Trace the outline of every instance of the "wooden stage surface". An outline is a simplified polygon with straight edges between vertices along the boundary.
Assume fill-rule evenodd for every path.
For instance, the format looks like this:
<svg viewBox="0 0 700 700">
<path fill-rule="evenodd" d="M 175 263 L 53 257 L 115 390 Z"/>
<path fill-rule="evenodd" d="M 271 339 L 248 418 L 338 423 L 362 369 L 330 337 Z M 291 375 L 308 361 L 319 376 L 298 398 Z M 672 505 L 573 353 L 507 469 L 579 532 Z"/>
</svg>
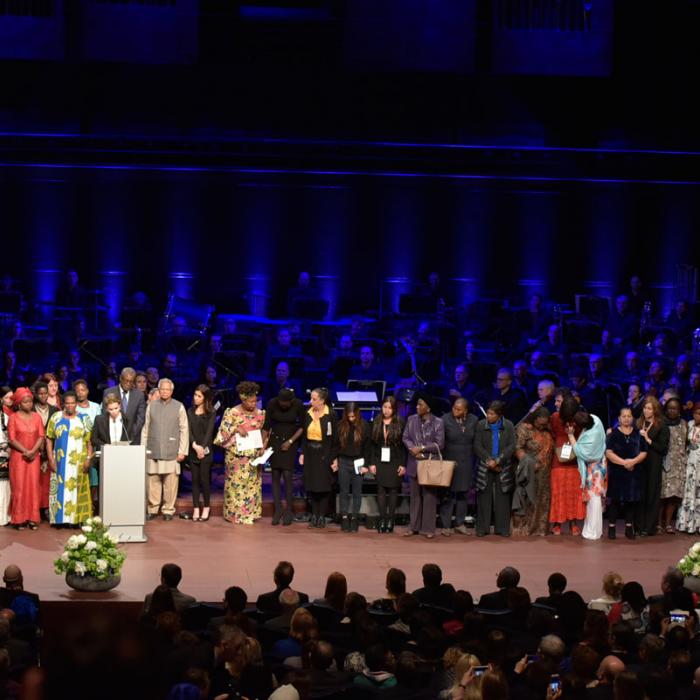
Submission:
<svg viewBox="0 0 700 700">
<path fill-rule="evenodd" d="M 385 572 L 392 566 L 406 571 L 408 591 L 421 587 L 420 566 L 429 561 L 441 565 L 445 580 L 478 596 L 495 588 L 495 575 L 504 565 L 513 565 L 521 571 L 521 583 L 534 597 L 546 594 L 546 578 L 552 571 L 561 571 L 568 577 L 569 587 L 579 591 L 586 600 L 599 595 L 602 574 L 616 569 L 626 580 L 639 580 L 649 595 L 658 592 L 661 575 L 667 566 L 676 564 L 696 538 L 688 535 L 666 535 L 627 541 L 618 526 L 618 540 L 587 541 L 565 535 L 527 538 L 476 537 L 455 535 L 428 540 L 422 537 L 402 538 L 400 528 L 392 535 L 381 535 L 361 527 L 358 533 L 342 533 L 337 525 L 329 525 L 325 530 L 308 529 L 305 523 L 273 527 L 267 517 L 252 526 L 232 525 L 215 516 L 206 524 L 176 519 L 168 523 L 159 519 L 146 525 L 149 542 L 126 544 L 127 556 L 120 586 L 108 594 L 98 594 L 103 601 L 137 603 L 159 583 L 159 569 L 164 562 L 174 561 L 183 567 L 182 590 L 203 601 L 221 601 L 225 588 L 233 584 L 243 587 L 253 603 L 259 593 L 272 590 L 272 571 L 278 560 L 290 559 L 297 570 L 293 586 L 313 597 L 322 596 L 327 575 L 336 569 L 347 576 L 349 590 L 363 593 L 370 600 L 382 595 Z M 0 528 L 0 570 L 12 562 L 23 569 L 26 589 L 38 593 L 43 601 L 51 602 L 86 600 L 86 594 L 78 594 L 68 589 L 62 577 L 53 573 L 52 563 L 73 531 L 56 531 L 43 522 L 38 531 Z"/>
</svg>

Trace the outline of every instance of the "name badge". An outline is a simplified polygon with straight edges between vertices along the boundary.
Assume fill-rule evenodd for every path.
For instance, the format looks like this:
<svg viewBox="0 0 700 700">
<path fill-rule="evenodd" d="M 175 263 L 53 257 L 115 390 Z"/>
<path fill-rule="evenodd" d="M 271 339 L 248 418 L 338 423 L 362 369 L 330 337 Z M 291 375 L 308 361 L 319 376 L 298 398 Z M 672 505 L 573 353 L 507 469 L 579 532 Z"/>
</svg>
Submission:
<svg viewBox="0 0 700 700">
<path fill-rule="evenodd" d="M 329 422 L 327 425 L 327 436 L 332 436 L 332 423 Z"/>
<path fill-rule="evenodd" d="M 364 458 L 357 458 L 359 459 L 355 459 L 353 463 L 356 474 L 360 474 L 360 468 L 364 466 L 365 461 Z"/>
<path fill-rule="evenodd" d="M 390 462 L 390 456 L 391 448 L 389 447 L 382 447 L 381 450 L 381 462 Z"/>
<path fill-rule="evenodd" d="M 561 460 L 570 460 L 572 456 L 573 448 L 571 444 L 563 444 L 561 450 Z"/>
</svg>

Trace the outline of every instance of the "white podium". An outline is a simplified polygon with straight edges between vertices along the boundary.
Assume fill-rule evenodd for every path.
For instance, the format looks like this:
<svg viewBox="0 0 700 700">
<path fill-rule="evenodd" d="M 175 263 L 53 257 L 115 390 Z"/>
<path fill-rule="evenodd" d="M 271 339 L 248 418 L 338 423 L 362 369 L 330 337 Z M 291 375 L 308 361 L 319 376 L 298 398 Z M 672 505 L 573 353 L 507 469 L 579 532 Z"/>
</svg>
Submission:
<svg viewBox="0 0 700 700">
<path fill-rule="evenodd" d="M 144 542 L 148 540 L 144 532 L 146 505 L 146 450 L 144 445 L 116 445 L 104 444 L 100 457 L 100 507 L 102 520 L 109 528 L 110 533 L 118 537 L 120 542 Z"/>
</svg>

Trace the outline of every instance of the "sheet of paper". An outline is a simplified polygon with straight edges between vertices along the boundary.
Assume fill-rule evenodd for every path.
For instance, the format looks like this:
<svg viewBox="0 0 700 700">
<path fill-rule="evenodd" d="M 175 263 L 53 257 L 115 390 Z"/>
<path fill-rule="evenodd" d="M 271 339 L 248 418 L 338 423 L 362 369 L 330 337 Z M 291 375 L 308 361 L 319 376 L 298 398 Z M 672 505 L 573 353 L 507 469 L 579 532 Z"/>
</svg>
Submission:
<svg viewBox="0 0 700 700">
<path fill-rule="evenodd" d="M 267 462 L 273 453 L 273 448 L 268 447 L 262 455 L 252 461 L 252 466 L 259 466 Z"/>
<path fill-rule="evenodd" d="M 354 460 L 353 464 L 354 464 L 355 473 L 359 475 L 360 473 L 360 469 L 364 466 L 365 462 L 364 458 L 359 458 Z"/>
<path fill-rule="evenodd" d="M 381 450 L 381 462 L 390 462 L 391 457 L 390 456 L 390 447 L 382 447 Z"/>
<path fill-rule="evenodd" d="M 248 451 L 258 449 L 263 447 L 262 435 L 261 430 L 252 430 L 244 437 L 236 433 L 236 439 L 237 451 L 240 452 Z"/>
</svg>

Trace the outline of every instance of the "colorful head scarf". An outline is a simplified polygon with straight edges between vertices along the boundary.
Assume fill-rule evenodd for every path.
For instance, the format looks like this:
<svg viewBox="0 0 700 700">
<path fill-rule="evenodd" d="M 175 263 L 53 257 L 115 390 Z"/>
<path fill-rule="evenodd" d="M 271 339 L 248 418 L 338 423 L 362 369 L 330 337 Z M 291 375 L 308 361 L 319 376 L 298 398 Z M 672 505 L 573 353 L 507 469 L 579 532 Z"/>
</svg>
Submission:
<svg viewBox="0 0 700 700">
<path fill-rule="evenodd" d="M 21 387 L 16 389 L 13 395 L 13 400 L 16 406 L 19 406 L 24 397 L 29 396 L 33 397 L 33 393 L 29 388 L 25 387 Z"/>
</svg>

